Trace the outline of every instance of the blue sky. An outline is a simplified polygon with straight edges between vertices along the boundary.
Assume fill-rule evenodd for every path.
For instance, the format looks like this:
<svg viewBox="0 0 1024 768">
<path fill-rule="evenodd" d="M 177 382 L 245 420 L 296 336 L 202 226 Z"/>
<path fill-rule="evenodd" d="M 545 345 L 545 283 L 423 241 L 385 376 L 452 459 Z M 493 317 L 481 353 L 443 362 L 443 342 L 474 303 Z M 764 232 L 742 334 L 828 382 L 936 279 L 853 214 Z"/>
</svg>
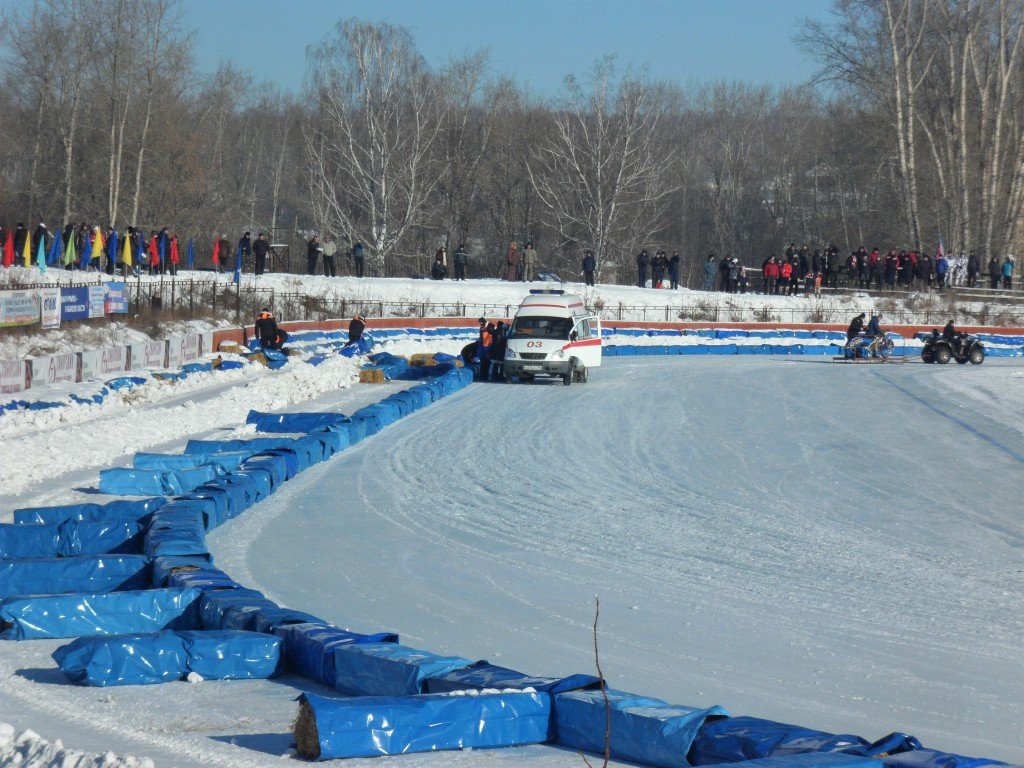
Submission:
<svg viewBox="0 0 1024 768">
<path fill-rule="evenodd" d="M 284 90 L 299 90 L 305 71 L 305 47 L 323 39 L 338 20 L 352 17 L 404 26 L 411 31 L 421 52 L 433 65 L 481 48 L 489 49 L 492 75 L 508 75 L 541 96 L 558 94 L 565 74 L 585 72 L 598 57 L 614 53 L 621 65 L 646 66 L 652 78 L 685 83 L 692 81 L 741 80 L 759 84 L 795 84 L 807 80 L 815 71 L 815 61 L 793 41 L 805 17 L 824 18 L 830 13 L 828 0 L 563 0 L 266 0 L 183 0 L 186 23 L 196 29 L 196 65 L 201 73 L 211 72 L 225 59 Z"/>
</svg>

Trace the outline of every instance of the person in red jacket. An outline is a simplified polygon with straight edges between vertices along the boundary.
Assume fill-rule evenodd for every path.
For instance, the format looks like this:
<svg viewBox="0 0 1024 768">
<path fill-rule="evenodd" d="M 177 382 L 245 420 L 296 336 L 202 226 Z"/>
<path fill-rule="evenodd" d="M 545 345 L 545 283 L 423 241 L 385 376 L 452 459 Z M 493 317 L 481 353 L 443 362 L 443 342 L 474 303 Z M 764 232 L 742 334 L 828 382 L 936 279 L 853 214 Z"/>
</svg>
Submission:
<svg viewBox="0 0 1024 768">
<path fill-rule="evenodd" d="M 765 294 L 770 295 L 777 293 L 777 283 L 779 276 L 779 266 L 773 253 L 764 265 L 763 272 L 765 280 Z"/>
<path fill-rule="evenodd" d="M 790 282 L 792 275 L 792 263 L 789 261 L 784 261 L 779 268 L 779 284 L 781 287 L 783 295 L 788 295 L 790 288 Z"/>
</svg>

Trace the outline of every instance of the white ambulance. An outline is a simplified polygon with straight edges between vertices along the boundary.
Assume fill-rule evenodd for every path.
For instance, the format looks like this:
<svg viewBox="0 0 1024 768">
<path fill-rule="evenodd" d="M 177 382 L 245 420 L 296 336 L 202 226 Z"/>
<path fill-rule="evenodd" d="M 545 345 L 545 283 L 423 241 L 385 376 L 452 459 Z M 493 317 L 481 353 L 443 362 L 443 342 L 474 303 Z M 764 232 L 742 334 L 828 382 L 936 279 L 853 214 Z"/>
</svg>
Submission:
<svg viewBox="0 0 1024 768">
<path fill-rule="evenodd" d="M 504 364 L 504 380 L 509 383 L 515 378 L 523 382 L 532 382 L 537 376 L 558 377 L 568 386 L 574 381 L 584 383 L 588 378 L 588 370 L 601 366 L 602 344 L 599 318 L 586 310 L 581 297 L 558 290 L 531 290 L 518 309 L 508 333 Z"/>
</svg>

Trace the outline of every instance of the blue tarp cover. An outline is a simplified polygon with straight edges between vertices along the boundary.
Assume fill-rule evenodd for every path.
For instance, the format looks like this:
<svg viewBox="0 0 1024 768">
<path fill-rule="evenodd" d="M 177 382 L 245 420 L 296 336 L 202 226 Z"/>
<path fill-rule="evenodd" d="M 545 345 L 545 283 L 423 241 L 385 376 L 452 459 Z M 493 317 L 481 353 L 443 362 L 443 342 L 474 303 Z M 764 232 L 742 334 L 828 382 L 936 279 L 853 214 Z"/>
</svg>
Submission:
<svg viewBox="0 0 1024 768">
<path fill-rule="evenodd" d="M 1006 765 L 1006 763 L 986 758 L 975 758 L 949 753 L 927 749 L 919 749 L 920 750 L 907 751 L 881 758 L 881 762 L 888 768 L 977 768 L 988 765 Z M 875 759 L 876 765 L 880 761 Z"/>
<path fill-rule="evenodd" d="M 66 676 L 73 682 L 89 686 L 140 685 L 161 683 L 182 679 L 187 673 L 186 655 L 182 640 L 173 632 L 133 634 L 94 638 L 81 638 L 57 649 L 52 657 Z"/>
<path fill-rule="evenodd" d="M 113 495 L 174 495 L 188 492 L 205 482 L 216 479 L 218 472 L 211 464 L 198 467 L 163 471 L 120 467 L 101 470 L 99 488 L 101 492 Z"/>
<path fill-rule="evenodd" d="M 114 591 L 120 589 L 143 589 L 150 585 L 149 559 L 141 555 L 100 555 L 78 557 L 11 560 L 0 560 L 0 598 L 16 595 L 26 595 Z"/>
<path fill-rule="evenodd" d="M 551 704 L 549 695 L 540 693 L 504 693 L 476 696 L 441 696 L 367 697 L 345 700 L 332 699 L 304 693 L 302 699 L 312 710 L 316 721 L 320 753 L 316 759 L 365 757 L 468 748 L 479 749 L 538 743 L 546 741 Z"/>
<path fill-rule="evenodd" d="M 288 668 L 297 673 L 328 686 L 333 686 L 335 681 L 334 649 L 340 646 L 355 643 L 372 643 L 399 642 L 398 634 L 382 633 L 367 635 L 347 631 L 321 622 L 316 623 L 279 625 L 272 630 L 275 635 L 281 637 L 284 643 L 283 654 Z"/>
<path fill-rule="evenodd" d="M 608 702 L 611 711 L 610 744 L 612 756 L 662 768 L 684 768 L 688 766 L 687 753 L 701 726 L 710 718 L 727 716 L 727 711 L 717 706 L 705 709 L 669 705 L 663 702 L 616 691 L 608 691 Z M 607 715 L 604 692 L 598 690 L 562 692 L 553 696 L 557 742 L 574 749 L 604 753 Z"/>
<path fill-rule="evenodd" d="M 228 680 L 253 679 L 264 679 L 273 675 L 279 665 L 281 640 L 275 636 L 252 632 L 219 630 L 215 631 L 184 631 L 176 633 L 184 644 L 187 668 L 207 679 Z"/>
<path fill-rule="evenodd" d="M 45 595 L 6 598 L 0 602 L 0 638 L 16 640 L 57 638 L 151 632 L 167 629 L 190 629 L 198 626 L 198 603 L 201 593 L 199 589 L 155 589 L 149 590 L 87 594 Z"/>
<path fill-rule="evenodd" d="M 117 519 L 107 522 L 68 521 L 60 525 L 60 556 L 72 556 L 106 554 L 136 554 L 140 552 L 145 528 L 142 523 L 129 519 Z"/>
<path fill-rule="evenodd" d="M 195 569 L 184 569 L 171 574 L 167 578 L 168 585 L 182 587 L 195 587 L 203 590 L 242 589 L 244 587 L 225 573 L 209 564 L 206 564 Z"/>
<path fill-rule="evenodd" d="M 142 469 L 169 470 L 174 469 L 193 468 L 207 464 L 213 464 L 225 472 L 233 471 L 249 454 L 248 452 L 237 451 L 233 452 L 178 454 L 136 453 L 133 459 L 133 468 Z"/>
<path fill-rule="evenodd" d="M 254 453 L 277 448 L 288 447 L 294 438 L 278 437 L 259 437 L 261 438 L 224 440 L 189 440 L 184 451 L 185 454 L 230 452 L 239 451 Z"/>
<path fill-rule="evenodd" d="M 0 559 L 7 559 L 33 557 L 54 557 L 59 555 L 61 525 L 57 524 L 40 525 L 8 524 L 0 524 Z"/>
<path fill-rule="evenodd" d="M 289 608 L 279 607 L 265 607 L 259 609 L 254 616 L 252 629 L 256 632 L 271 634 L 277 627 L 290 624 L 324 623 L 322 619 L 311 614 Z"/>
<path fill-rule="evenodd" d="M 295 413 L 279 414 L 263 413 L 253 410 L 247 416 L 246 423 L 255 425 L 257 430 L 263 432 L 296 433 L 307 433 L 319 428 L 347 422 L 347 417 L 339 413 Z"/>
<path fill-rule="evenodd" d="M 600 686 L 600 679 L 592 675 L 578 674 L 563 678 L 552 678 L 532 676 L 510 669 L 490 664 L 486 661 L 479 661 L 471 666 L 451 671 L 445 675 L 432 677 L 427 680 L 427 693 L 435 693 L 465 690 L 495 689 L 499 690 L 532 688 L 538 691 L 554 693 L 580 689 L 595 688 Z"/>
<path fill-rule="evenodd" d="M 825 752 L 867 746 L 867 741 L 855 735 L 837 735 L 787 724 L 745 716 L 710 722 L 703 727 L 694 740 L 689 757 L 692 765 L 705 765 L 811 752 Z"/>
<path fill-rule="evenodd" d="M 100 522 L 119 518 L 141 520 L 147 519 L 150 514 L 165 503 L 165 499 L 161 497 L 138 500 L 117 500 L 104 504 L 89 503 L 31 508 L 16 509 L 13 514 L 14 522 L 20 524 L 40 524 L 59 523 L 68 520 L 89 521 Z"/>
<path fill-rule="evenodd" d="M 335 649 L 335 688 L 350 695 L 389 696 L 413 695 L 424 692 L 426 679 L 433 676 L 443 675 L 455 669 L 471 665 L 472 661 L 458 657 L 446 657 L 394 643 L 361 643 L 340 646 Z"/>
<path fill-rule="evenodd" d="M 260 592 L 249 589 L 219 589 L 203 593 L 200 610 L 203 629 L 251 629 L 255 612 L 262 608 L 273 608 L 278 606 L 263 596 Z"/>
<path fill-rule="evenodd" d="M 157 587 L 168 586 L 168 580 L 172 571 L 179 569 L 204 568 L 211 566 L 211 559 L 209 555 L 202 555 L 198 556 L 171 556 L 152 558 L 152 586 Z M 169 585 L 173 587 L 182 585 Z"/>
<path fill-rule="evenodd" d="M 742 763 L 743 768 L 878 768 L 878 761 L 870 758 L 837 752 L 812 752 L 746 761 Z"/>
<path fill-rule="evenodd" d="M 205 527 L 203 513 L 195 507 L 184 503 L 180 506 L 173 502 L 156 511 L 146 535 L 145 544 L 146 554 L 152 558 L 164 556 L 201 555 L 208 553 L 205 542 Z"/>
</svg>

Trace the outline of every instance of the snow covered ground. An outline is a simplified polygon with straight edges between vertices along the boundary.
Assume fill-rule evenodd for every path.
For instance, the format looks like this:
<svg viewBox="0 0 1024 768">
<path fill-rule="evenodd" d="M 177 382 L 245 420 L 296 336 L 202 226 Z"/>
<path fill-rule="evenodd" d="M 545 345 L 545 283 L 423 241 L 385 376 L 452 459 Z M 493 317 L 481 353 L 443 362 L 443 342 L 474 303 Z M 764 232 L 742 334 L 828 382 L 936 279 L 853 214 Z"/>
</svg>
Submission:
<svg viewBox="0 0 1024 768">
<path fill-rule="evenodd" d="M 613 686 L 687 705 L 721 704 L 731 711 L 875 738 L 896 729 L 913 733 L 930 747 L 1024 763 L 1024 649 L 1024 530 L 1018 499 L 1024 472 L 1024 369 L 1018 360 L 991 360 L 980 366 L 841 366 L 818 357 L 610 358 L 585 386 L 476 384 L 289 481 L 276 494 L 216 531 L 210 539 L 219 568 L 276 600 L 357 630 L 396 629 L 406 643 L 440 653 L 478 657 L 540 675 L 592 671 L 593 598 L 601 596 L 601 665 Z M 288 752 L 298 679 L 98 690 L 67 686 L 48 655 L 60 641 L 0 644 L 0 719 L 75 749 L 150 757 L 159 766 L 276 766 Z M 275 377 L 191 395 L 195 402 L 150 404 L 96 421 L 4 438 L 1 467 L 26 455 L 81 454 L 79 464 L 46 463 L 47 474 L 19 488 L 0 480 L 0 522 L 15 507 L 83 497 L 99 470 L 141 449 L 177 450 L 188 436 L 234 436 L 247 406 L 348 412 L 402 385 L 338 387 L 353 371 L 338 369 L 334 383 L 319 390 Z M 540 745 L 529 749 L 407 757 L 374 763 L 395 766 L 580 765 L 576 754 Z M 142 429 L 153 433 L 138 444 L 126 437 Z"/>
</svg>

